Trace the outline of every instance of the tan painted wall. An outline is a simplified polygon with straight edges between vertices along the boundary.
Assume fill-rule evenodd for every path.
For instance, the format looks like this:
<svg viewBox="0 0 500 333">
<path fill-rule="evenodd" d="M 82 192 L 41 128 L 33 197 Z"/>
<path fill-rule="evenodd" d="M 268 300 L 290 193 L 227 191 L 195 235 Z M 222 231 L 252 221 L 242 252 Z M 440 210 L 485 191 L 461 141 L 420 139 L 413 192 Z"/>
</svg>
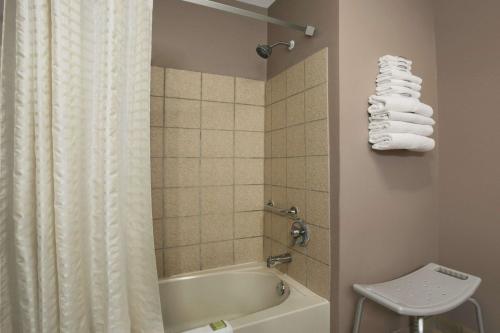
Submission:
<svg viewBox="0 0 500 333">
<path fill-rule="evenodd" d="M 498 17 L 500 10 L 500 2 L 496 0 L 470 1 L 465 0 L 439 0 L 436 7 L 437 21 L 437 36 L 440 118 L 440 156 L 439 177 L 440 227 L 439 250 L 441 263 L 482 277 L 483 281 L 477 296 L 483 307 L 487 332 L 500 332 L 500 267 L 499 263 L 500 247 L 500 212 L 500 131 L 498 127 L 500 120 L 500 21 Z M 457 312 L 455 318 L 465 319 L 468 326 L 475 328 L 469 307 L 464 307 L 463 311 Z"/>
<path fill-rule="evenodd" d="M 438 250 L 438 230 L 436 206 L 437 174 L 437 151 L 423 154 L 400 152 L 389 152 L 383 153 L 372 151 L 367 141 L 367 97 L 374 92 L 374 80 L 377 74 L 377 60 L 381 55 L 389 54 L 406 56 L 414 61 L 414 73 L 424 78 L 423 101 L 437 109 L 436 62 L 434 32 L 434 15 L 431 0 L 382 0 L 376 1 L 354 0 L 341 0 L 339 5 L 340 27 L 339 33 L 340 93 L 340 148 L 339 277 L 338 306 L 340 313 L 339 321 L 334 322 L 341 333 L 350 332 L 356 296 L 352 290 L 352 283 L 371 283 L 384 281 L 407 273 L 437 258 Z M 378 308 L 369 307 L 363 325 L 370 333 L 389 332 L 399 327 L 399 321 Z"/>
<path fill-rule="evenodd" d="M 155 0 L 153 16 L 152 53 L 152 65 L 172 68 L 189 70 L 261 80 L 266 80 L 266 62 L 255 53 L 256 44 L 267 41 L 267 24 L 261 22 L 188 3 L 177 0 Z M 222 2 L 233 5 L 238 4 L 239 7 L 265 13 L 264 9 L 227 0 Z"/>
</svg>

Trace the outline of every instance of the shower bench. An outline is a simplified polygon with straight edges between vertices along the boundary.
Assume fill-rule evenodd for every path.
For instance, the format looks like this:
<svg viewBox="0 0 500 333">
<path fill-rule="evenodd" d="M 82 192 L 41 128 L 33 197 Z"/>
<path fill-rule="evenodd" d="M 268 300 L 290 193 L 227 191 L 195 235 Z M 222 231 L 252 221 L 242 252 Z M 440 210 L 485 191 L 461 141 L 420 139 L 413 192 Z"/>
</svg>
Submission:
<svg viewBox="0 0 500 333">
<path fill-rule="evenodd" d="M 354 290 L 362 295 L 357 304 L 354 322 L 353 333 L 359 333 L 364 307 L 365 300 L 369 299 L 401 315 L 409 316 L 411 320 L 411 333 L 424 333 L 424 317 L 442 314 L 454 309 L 467 301 L 474 304 L 479 333 L 484 333 L 484 328 L 481 308 L 478 302 L 472 296 L 481 282 L 480 278 L 439 265 L 431 263 L 420 269 L 400 278 L 390 281 L 376 284 L 366 285 L 354 284 Z"/>
</svg>

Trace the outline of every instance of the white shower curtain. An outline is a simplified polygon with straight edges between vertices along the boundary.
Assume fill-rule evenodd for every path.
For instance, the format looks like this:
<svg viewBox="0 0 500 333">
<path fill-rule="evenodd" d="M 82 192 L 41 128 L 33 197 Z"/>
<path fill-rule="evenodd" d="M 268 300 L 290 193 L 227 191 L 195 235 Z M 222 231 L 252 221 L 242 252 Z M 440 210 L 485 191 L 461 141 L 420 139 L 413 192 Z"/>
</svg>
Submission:
<svg viewBox="0 0 500 333">
<path fill-rule="evenodd" d="M 5 0 L 1 61 L 0 166 L 0 333 L 109 332 L 163 332 L 155 264 L 151 214 L 149 148 L 149 94 L 152 11 L 152 0 Z"/>
</svg>

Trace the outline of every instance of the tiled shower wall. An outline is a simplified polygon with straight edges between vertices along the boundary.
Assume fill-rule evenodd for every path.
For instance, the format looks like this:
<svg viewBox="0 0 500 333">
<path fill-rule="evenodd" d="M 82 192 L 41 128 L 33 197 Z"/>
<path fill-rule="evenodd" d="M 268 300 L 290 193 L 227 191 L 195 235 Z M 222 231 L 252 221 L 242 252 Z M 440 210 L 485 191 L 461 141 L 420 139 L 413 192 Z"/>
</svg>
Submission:
<svg viewBox="0 0 500 333">
<path fill-rule="evenodd" d="M 329 204 L 328 114 L 327 49 L 324 49 L 277 75 L 266 83 L 265 140 L 265 200 L 271 199 L 280 207 L 287 208 L 294 206 L 299 208 L 299 216 L 304 219 L 309 226 L 311 239 L 307 247 L 291 246 L 289 233 L 291 220 L 265 212 L 264 237 L 264 256 L 291 252 L 293 260 L 291 264 L 278 266 L 285 272 L 318 294 L 328 299 L 330 295 L 330 235 Z"/>
<path fill-rule="evenodd" d="M 239 263 L 262 260 L 263 250 L 264 152 L 264 117 L 265 83 L 261 81 L 166 68 L 152 67 L 151 74 L 151 170 L 154 229 L 158 276 L 164 276 Z"/>
</svg>

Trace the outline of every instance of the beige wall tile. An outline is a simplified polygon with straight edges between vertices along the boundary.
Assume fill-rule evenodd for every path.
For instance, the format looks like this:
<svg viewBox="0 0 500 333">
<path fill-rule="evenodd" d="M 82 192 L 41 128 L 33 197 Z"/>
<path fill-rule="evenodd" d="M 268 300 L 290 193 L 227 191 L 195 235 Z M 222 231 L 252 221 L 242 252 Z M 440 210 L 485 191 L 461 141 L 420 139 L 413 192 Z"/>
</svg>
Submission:
<svg viewBox="0 0 500 333">
<path fill-rule="evenodd" d="M 268 201 L 272 199 L 272 186 L 270 185 L 264 185 L 264 194 L 265 202 L 270 202 Z"/>
<path fill-rule="evenodd" d="M 159 249 L 163 248 L 163 223 L 162 219 L 154 219 L 153 222 L 154 243 L 154 245 L 155 249 Z"/>
<path fill-rule="evenodd" d="M 190 246 L 171 248 L 164 250 L 164 266 L 165 276 L 170 276 L 178 274 L 196 271 L 200 269 L 200 245 L 193 245 L 195 246 Z"/>
<path fill-rule="evenodd" d="M 236 103 L 256 105 L 263 106 L 265 101 L 265 82 L 263 81 L 253 80 L 241 78 L 236 78 L 236 89 L 235 94 L 236 96 L 235 101 Z"/>
<path fill-rule="evenodd" d="M 272 240 L 271 239 L 266 237 L 266 238 L 263 239 L 263 258 L 264 260 L 271 255 L 271 244 Z"/>
<path fill-rule="evenodd" d="M 272 154 L 272 132 L 266 132 L 264 136 L 264 152 L 265 158 L 271 158 Z"/>
<path fill-rule="evenodd" d="M 235 83 L 234 81 L 234 77 L 220 75 L 202 73 L 202 99 L 206 101 L 213 101 L 234 103 L 234 88 Z"/>
<path fill-rule="evenodd" d="M 288 248 L 284 245 L 280 243 L 273 240 L 271 243 L 271 255 L 279 255 L 288 252 Z M 283 264 L 285 265 L 278 265 L 276 268 L 280 271 L 285 274 L 287 274 L 288 266 L 288 264 Z"/>
<path fill-rule="evenodd" d="M 262 210 L 264 202 L 264 189 L 263 185 L 239 185 L 235 187 L 235 203 L 234 208 L 236 212 L 245 211 Z"/>
<path fill-rule="evenodd" d="M 153 66 L 151 68 L 151 89 L 150 94 L 153 96 L 164 96 L 164 88 L 165 72 L 164 68 Z"/>
<path fill-rule="evenodd" d="M 231 213 L 229 214 L 205 215 L 201 215 L 201 240 L 203 243 L 217 241 L 228 240 L 233 239 L 233 214 Z"/>
<path fill-rule="evenodd" d="M 288 274 L 294 279 L 305 286 L 307 279 L 307 257 L 300 253 L 292 250 L 291 252 L 292 258 L 292 262 L 288 264 Z"/>
<path fill-rule="evenodd" d="M 306 161 L 304 157 L 299 157 L 295 158 L 287 158 L 287 187 L 299 188 L 301 189 L 305 188 L 306 168 Z"/>
<path fill-rule="evenodd" d="M 272 200 L 277 207 L 285 207 L 287 203 L 286 190 L 286 188 L 281 186 L 272 186 L 272 192 L 271 197 L 272 195 Z"/>
<path fill-rule="evenodd" d="M 287 101 L 283 100 L 281 101 L 271 105 L 272 119 L 272 130 L 280 129 L 286 127 L 286 102 Z"/>
<path fill-rule="evenodd" d="M 195 99 L 199 100 L 201 97 L 201 73 L 197 72 L 183 70 L 171 69 L 166 68 L 166 76 L 165 97 L 171 97 L 178 98 Z"/>
<path fill-rule="evenodd" d="M 156 267 L 157 271 L 158 278 L 162 278 L 164 276 L 163 263 L 163 250 L 161 249 L 157 249 L 159 250 L 155 250 Z"/>
<path fill-rule="evenodd" d="M 329 193 L 325 192 L 307 191 L 306 196 L 308 210 L 307 211 L 307 219 L 308 223 L 320 226 L 326 228 L 330 228 L 329 209 Z"/>
<path fill-rule="evenodd" d="M 305 81 L 306 89 L 316 85 L 327 81 L 328 67 L 327 68 L 328 58 L 328 53 L 326 48 L 309 57 L 305 61 Z"/>
<path fill-rule="evenodd" d="M 216 214 L 229 213 L 233 211 L 233 186 L 217 186 L 215 187 L 205 187 L 201 189 L 201 210 L 202 214 Z"/>
<path fill-rule="evenodd" d="M 267 80 L 265 84 L 265 105 L 270 105 L 272 102 L 272 91 L 271 80 Z"/>
<path fill-rule="evenodd" d="M 328 265 L 330 262 L 330 231 L 327 229 L 320 228 L 314 225 L 309 225 L 309 231 L 311 236 L 311 240 L 308 244 L 307 252 L 309 256 L 323 263 Z"/>
<path fill-rule="evenodd" d="M 272 213 L 268 212 L 264 212 L 264 236 L 270 238 L 272 235 Z"/>
<path fill-rule="evenodd" d="M 274 103 L 285 98 L 286 98 L 286 72 L 282 72 L 271 79 L 271 99 L 272 103 Z"/>
<path fill-rule="evenodd" d="M 291 96 L 304 90 L 305 78 L 305 68 L 303 61 L 291 67 L 286 71 L 287 81 L 287 96 Z"/>
<path fill-rule="evenodd" d="M 327 85 L 328 84 L 324 83 L 305 92 L 305 115 L 306 121 L 309 121 L 322 119 L 326 119 L 328 114 L 328 96 Z"/>
<path fill-rule="evenodd" d="M 164 167 L 164 187 L 188 187 L 199 186 L 199 180 L 200 160 L 197 158 L 165 158 L 163 163 Z"/>
<path fill-rule="evenodd" d="M 157 97 L 151 96 L 150 103 L 150 126 L 161 127 L 163 127 L 163 116 L 164 98 L 162 97 Z"/>
<path fill-rule="evenodd" d="M 173 247 L 198 244 L 200 243 L 200 220 L 199 216 L 192 216 L 188 217 L 168 218 L 165 218 L 163 228 L 164 232 L 164 243 L 166 248 Z"/>
<path fill-rule="evenodd" d="M 263 235 L 264 213 L 263 211 L 259 211 L 255 212 L 243 212 L 235 214 L 234 227 L 235 228 L 234 233 L 234 238 L 243 238 L 261 236 Z"/>
<path fill-rule="evenodd" d="M 274 131 L 272 132 L 271 145 L 272 143 L 271 152 L 272 157 L 286 157 L 286 132 L 285 128 L 280 130 Z"/>
<path fill-rule="evenodd" d="M 311 157 L 307 157 L 306 179 L 307 183 L 307 188 L 311 190 L 324 191 L 328 191 L 329 185 L 328 160 L 328 156 L 313 156 Z"/>
<path fill-rule="evenodd" d="M 235 104 L 235 129 L 237 130 L 260 131 L 264 131 L 265 114 L 265 110 L 263 106 L 258 106 Z"/>
<path fill-rule="evenodd" d="M 152 192 L 152 215 L 153 219 L 163 218 L 163 206 L 162 204 L 163 200 L 163 196 L 162 189 L 153 189 Z"/>
<path fill-rule="evenodd" d="M 274 158 L 270 160 L 272 161 L 271 181 L 272 186 L 286 186 L 286 177 L 287 172 L 286 167 L 286 158 Z"/>
<path fill-rule="evenodd" d="M 161 158 L 151 158 L 151 182 L 152 188 L 162 188 L 163 186 L 163 159 Z"/>
<path fill-rule="evenodd" d="M 328 155 L 329 141 L 327 119 L 311 122 L 306 124 L 306 149 L 307 155 Z"/>
<path fill-rule="evenodd" d="M 165 127 L 192 128 L 200 128 L 200 118 L 201 102 L 198 100 L 192 100 L 172 98 L 165 98 Z"/>
<path fill-rule="evenodd" d="M 168 128 L 164 130 L 165 135 L 164 142 L 164 151 L 165 157 L 200 157 L 200 130 L 196 129 L 188 129 Z"/>
<path fill-rule="evenodd" d="M 163 196 L 164 202 L 163 209 L 164 207 L 164 216 L 167 217 L 194 216 L 200 214 L 199 204 L 197 204 L 199 201 L 199 188 L 170 188 L 164 190 Z"/>
<path fill-rule="evenodd" d="M 201 161 L 201 183 L 203 186 L 212 185 L 233 185 L 233 158 L 202 158 Z"/>
<path fill-rule="evenodd" d="M 300 125 L 294 126 L 287 128 L 287 141 L 286 148 L 288 157 L 302 156 L 306 156 L 306 153 L 305 130 L 304 124 Z"/>
<path fill-rule="evenodd" d="M 209 130 L 202 130 L 202 151 L 201 153 L 203 157 L 233 157 L 233 131 Z"/>
<path fill-rule="evenodd" d="M 270 131 L 272 128 L 272 106 L 270 105 L 265 107 L 265 116 L 264 127 L 265 131 Z"/>
<path fill-rule="evenodd" d="M 287 126 L 290 126 L 299 124 L 304 123 L 305 115 L 305 93 L 301 93 L 287 98 L 286 102 L 287 116 Z"/>
<path fill-rule="evenodd" d="M 150 146 L 151 144 L 150 150 L 151 148 L 151 157 L 162 157 L 163 155 L 163 128 L 151 127 L 150 130 L 150 135 L 151 139 Z"/>
<path fill-rule="evenodd" d="M 298 208 L 299 210 L 298 216 L 303 219 L 307 218 L 306 217 L 306 191 L 301 189 L 299 189 L 287 188 L 287 203 L 286 207 L 290 207 L 294 206 Z"/>
<path fill-rule="evenodd" d="M 245 132 L 235 131 L 235 151 L 234 153 L 235 157 L 256 158 L 264 158 L 264 132 Z"/>
<path fill-rule="evenodd" d="M 264 161 L 264 184 L 271 184 L 272 182 L 272 176 L 271 178 L 272 172 L 272 159 L 268 158 L 267 157 Z"/>
<path fill-rule="evenodd" d="M 312 259 L 308 258 L 307 263 L 307 287 L 317 294 L 329 300 L 330 298 L 330 268 L 329 266 L 316 261 Z"/>
<path fill-rule="evenodd" d="M 262 261 L 263 257 L 263 237 L 256 237 L 254 238 L 238 239 L 234 241 L 234 246 L 235 264 L 250 262 L 258 262 Z"/>
<path fill-rule="evenodd" d="M 235 176 L 234 180 L 235 184 L 264 184 L 264 159 L 257 159 L 235 159 Z"/>
<path fill-rule="evenodd" d="M 201 125 L 203 129 L 213 129 L 234 130 L 234 104 L 228 103 L 212 102 L 202 101 L 202 121 Z"/>
<path fill-rule="evenodd" d="M 288 242 L 288 236 L 289 232 L 288 223 L 288 219 L 285 217 L 274 214 L 271 218 L 271 234 L 271 238 L 276 241 L 286 246 L 287 246 Z"/>
<path fill-rule="evenodd" d="M 202 260 L 201 265 L 202 269 L 206 269 L 223 266 L 230 265 L 234 264 L 233 255 L 233 241 L 232 240 L 228 241 L 218 242 L 213 243 L 201 244 L 201 258 Z"/>
</svg>

